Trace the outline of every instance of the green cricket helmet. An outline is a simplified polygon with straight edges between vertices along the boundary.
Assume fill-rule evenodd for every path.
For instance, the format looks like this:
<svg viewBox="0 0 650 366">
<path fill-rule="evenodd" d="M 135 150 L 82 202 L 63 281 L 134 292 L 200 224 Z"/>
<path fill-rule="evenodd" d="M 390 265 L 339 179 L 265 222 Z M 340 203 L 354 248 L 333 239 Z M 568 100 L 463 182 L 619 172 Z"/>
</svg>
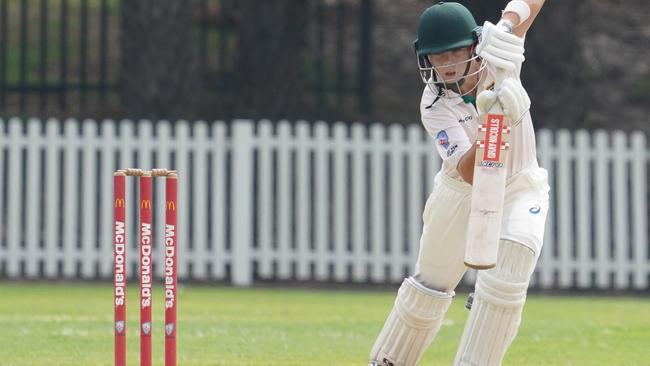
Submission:
<svg viewBox="0 0 650 366">
<path fill-rule="evenodd" d="M 485 66 L 483 62 L 477 72 L 468 75 L 471 61 L 479 59 L 477 55 L 471 54 L 469 59 L 461 63 L 468 63 L 464 75 L 459 79 L 449 84 L 444 82 L 438 71 L 428 60 L 427 55 L 432 54 L 438 54 L 457 49 L 472 46 L 477 43 L 482 27 L 478 26 L 473 16 L 465 6 L 454 2 L 439 2 L 426 9 L 420 16 L 417 29 L 417 38 L 414 43 L 415 51 L 423 81 L 429 85 L 435 85 L 458 92 L 459 88 L 468 76 L 481 72 Z"/>
</svg>

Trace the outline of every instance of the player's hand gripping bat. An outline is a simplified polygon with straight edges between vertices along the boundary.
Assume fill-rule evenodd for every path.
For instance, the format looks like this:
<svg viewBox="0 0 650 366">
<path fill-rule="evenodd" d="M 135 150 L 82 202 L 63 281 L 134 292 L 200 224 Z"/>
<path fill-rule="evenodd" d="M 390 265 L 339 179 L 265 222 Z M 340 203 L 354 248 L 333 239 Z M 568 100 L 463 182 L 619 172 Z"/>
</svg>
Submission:
<svg viewBox="0 0 650 366">
<path fill-rule="evenodd" d="M 497 259 L 498 245 L 500 237 L 507 170 L 507 163 L 509 145 L 510 123 L 505 117 L 501 103 L 497 100 L 487 112 L 479 116 L 480 124 L 476 146 L 475 166 L 474 170 L 470 213 L 464 262 L 469 267 L 477 269 L 488 269 L 494 267 Z M 497 90 L 505 76 L 505 71 L 497 68 L 495 74 L 495 90 Z"/>
</svg>

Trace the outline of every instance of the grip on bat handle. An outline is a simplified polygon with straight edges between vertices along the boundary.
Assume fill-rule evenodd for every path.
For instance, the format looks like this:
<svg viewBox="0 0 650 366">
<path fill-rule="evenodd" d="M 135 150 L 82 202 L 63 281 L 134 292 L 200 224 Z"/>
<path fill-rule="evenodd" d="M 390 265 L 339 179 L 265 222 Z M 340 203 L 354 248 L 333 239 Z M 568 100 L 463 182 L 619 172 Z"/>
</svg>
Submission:
<svg viewBox="0 0 650 366">
<path fill-rule="evenodd" d="M 500 86 L 501 82 L 506 78 L 507 72 L 504 68 L 494 68 L 492 69 L 494 76 L 494 91 L 498 93 Z M 500 100 L 497 98 L 491 106 L 487 109 L 489 113 L 498 114 L 503 114 L 503 106 Z"/>
<path fill-rule="evenodd" d="M 498 87 L 501 83 L 506 77 L 507 72 L 505 69 L 501 68 L 495 68 L 494 72 L 495 82 L 495 87 Z"/>
<path fill-rule="evenodd" d="M 515 26 L 510 20 L 502 19 L 497 23 L 497 27 L 500 27 L 508 33 L 512 34 Z M 501 68 L 497 67 L 494 69 L 495 79 L 495 86 L 498 86 L 506 77 L 507 71 Z"/>
</svg>

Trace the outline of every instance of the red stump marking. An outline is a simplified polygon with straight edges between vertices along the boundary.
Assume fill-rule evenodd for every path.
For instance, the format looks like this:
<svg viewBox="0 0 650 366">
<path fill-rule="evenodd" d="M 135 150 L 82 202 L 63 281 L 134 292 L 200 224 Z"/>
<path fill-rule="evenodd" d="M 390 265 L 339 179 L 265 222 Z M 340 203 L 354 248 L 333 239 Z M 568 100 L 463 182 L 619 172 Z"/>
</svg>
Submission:
<svg viewBox="0 0 650 366">
<path fill-rule="evenodd" d="M 171 175 L 166 177 L 166 208 L 165 237 L 165 274 L 164 278 L 165 294 L 165 366 L 176 366 L 176 354 L 177 306 L 177 179 L 176 175 Z"/>
<path fill-rule="evenodd" d="M 114 329 L 114 354 L 116 366 L 126 366 L 126 256 L 126 228 L 125 224 L 126 212 L 126 201 L 125 188 L 126 176 L 122 175 L 115 175 L 114 178 L 114 322 L 115 320 Z"/>
</svg>

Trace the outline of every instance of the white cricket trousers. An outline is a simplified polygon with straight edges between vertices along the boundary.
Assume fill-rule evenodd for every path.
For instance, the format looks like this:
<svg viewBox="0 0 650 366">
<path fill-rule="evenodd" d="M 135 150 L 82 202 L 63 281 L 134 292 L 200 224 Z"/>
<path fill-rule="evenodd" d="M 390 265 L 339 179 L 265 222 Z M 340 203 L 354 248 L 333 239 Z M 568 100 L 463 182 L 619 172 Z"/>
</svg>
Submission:
<svg viewBox="0 0 650 366">
<path fill-rule="evenodd" d="M 456 287 L 462 278 L 467 268 L 464 263 L 465 242 L 471 199 L 471 185 L 451 178 L 440 171 L 435 178 L 433 190 L 427 200 L 423 214 L 423 229 L 420 241 L 420 247 L 414 275 L 419 281 L 429 288 L 453 294 Z M 507 179 L 501 238 L 518 242 L 532 249 L 539 256 L 543 241 L 545 223 L 549 202 L 549 187 L 547 182 L 548 176 L 545 169 L 536 166 L 523 170 Z"/>
</svg>

